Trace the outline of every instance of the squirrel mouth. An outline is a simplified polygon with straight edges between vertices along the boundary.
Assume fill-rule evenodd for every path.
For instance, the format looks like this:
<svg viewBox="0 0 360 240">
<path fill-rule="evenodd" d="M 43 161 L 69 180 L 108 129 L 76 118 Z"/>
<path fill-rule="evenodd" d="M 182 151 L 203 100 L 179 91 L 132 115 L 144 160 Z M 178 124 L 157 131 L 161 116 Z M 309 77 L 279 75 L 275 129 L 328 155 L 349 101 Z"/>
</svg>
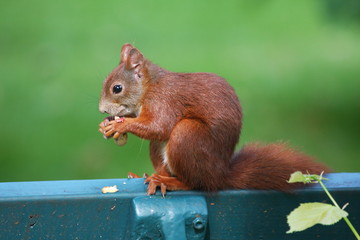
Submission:
<svg viewBox="0 0 360 240">
<path fill-rule="evenodd" d="M 112 121 L 116 120 L 120 118 L 124 119 L 125 118 L 137 118 L 140 114 L 141 108 L 138 109 L 138 108 L 131 106 L 130 107 L 126 105 L 121 105 L 121 106 L 115 109 L 111 109 L 111 107 L 108 112 L 105 112 L 109 114 L 109 116 L 103 119 L 105 120 Z"/>
<path fill-rule="evenodd" d="M 109 116 L 103 119 L 105 120 L 112 121 L 116 120 L 120 118 L 135 118 L 137 117 L 135 113 L 131 113 L 133 114 L 125 115 L 113 116 Z"/>
</svg>

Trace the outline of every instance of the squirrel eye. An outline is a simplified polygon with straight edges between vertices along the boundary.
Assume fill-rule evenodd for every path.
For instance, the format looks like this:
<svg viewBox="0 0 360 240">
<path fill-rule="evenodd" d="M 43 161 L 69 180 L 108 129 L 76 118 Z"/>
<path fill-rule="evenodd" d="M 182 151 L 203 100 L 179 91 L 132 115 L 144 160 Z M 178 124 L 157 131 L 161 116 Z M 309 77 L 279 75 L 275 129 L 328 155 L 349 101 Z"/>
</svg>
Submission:
<svg viewBox="0 0 360 240">
<path fill-rule="evenodd" d="M 117 94 L 121 92 L 123 88 L 122 85 L 114 85 L 113 89 L 113 93 Z"/>
</svg>

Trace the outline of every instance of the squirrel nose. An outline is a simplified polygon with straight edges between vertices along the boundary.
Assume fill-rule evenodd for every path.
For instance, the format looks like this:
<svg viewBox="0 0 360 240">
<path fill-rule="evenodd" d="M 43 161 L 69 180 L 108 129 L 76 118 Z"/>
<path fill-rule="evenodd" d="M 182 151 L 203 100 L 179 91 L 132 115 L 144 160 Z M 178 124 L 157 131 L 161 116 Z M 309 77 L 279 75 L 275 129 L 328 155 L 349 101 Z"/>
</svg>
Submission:
<svg viewBox="0 0 360 240">
<path fill-rule="evenodd" d="M 104 113 L 109 114 L 106 110 L 99 109 L 99 110 L 103 115 Z"/>
<path fill-rule="evenodd" d="M 99 110 L 102 114 L 107 113 L 108 115 L 108 113 L 102 104 L 99 105 Z"/>
</svg>

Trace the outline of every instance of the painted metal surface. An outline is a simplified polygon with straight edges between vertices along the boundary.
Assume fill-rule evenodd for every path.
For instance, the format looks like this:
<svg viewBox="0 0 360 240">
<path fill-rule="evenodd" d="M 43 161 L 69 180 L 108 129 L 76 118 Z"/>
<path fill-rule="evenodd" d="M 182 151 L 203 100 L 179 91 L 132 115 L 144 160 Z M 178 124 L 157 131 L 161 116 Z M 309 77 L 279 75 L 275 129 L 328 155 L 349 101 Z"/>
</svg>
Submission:
<svg viewBox="0 0 360 240">
<path fill-rule="evenodd" d="M 224 191 L 208 194 L 195 191 L 186 191 L 169 192 L 165 199 L 160 196 L 146 196 L 146 187 L 143 183 L 143 179 L 108 179 L 100 180 L 51 181 L 47 182 L 22 182 L 0 183 L 0 239 L 32 239 L 36 240 L 49 239 L 168 239 L 325 239 L 354 239 L 353 235 L 343 221 L 333 226 L 317 226 L 303 232 L 291 234 L 284 233 L 288 230 L 285 216 L 302 202 L 330 202 L 320 187 L 315 185 L 309 188 L 298 190 L 291 194 L 272 191 L 238 190 Z M 349 218 L 357 229 L 360 230 L 360 173 L 337 173 L 326 175 L 330 180 L 325 183 L 340 205 L 349 204 L 346 210 L 350 213 Z M 117 185 L 119 192 L 105 194 L 101 192 L 102 187 Z"/>
<path fill-rule="evenodd" d="M 208 216 L 206 200 L 203 196 L 176 196 L 178 197 L 169 196 L 165 199 L 161 197 L 137 197 L 132 200 L 132 210 L 130 222 L 131 226 L 129 229 L 131 233 L 130 239 L 204 239 L 205 237 Z"/>
</svg>

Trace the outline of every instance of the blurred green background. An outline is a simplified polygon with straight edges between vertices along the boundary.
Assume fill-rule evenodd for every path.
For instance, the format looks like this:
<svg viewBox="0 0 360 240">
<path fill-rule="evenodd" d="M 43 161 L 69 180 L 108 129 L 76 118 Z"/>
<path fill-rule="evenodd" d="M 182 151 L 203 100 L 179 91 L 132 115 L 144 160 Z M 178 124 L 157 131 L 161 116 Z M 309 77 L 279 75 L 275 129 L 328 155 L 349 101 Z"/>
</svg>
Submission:
<svg viewBox="0 0 360 240">
<path fill-rule="evenodd" d="M 360 171 L 360 126 L 360 26 L 359 1 L 287 1 L 283 0 L 263 1 L 197 1 L 185 0 L 176 2 L 163 0 L 155 1 L 140 0 L 135 1 L 110 0 L 106 1 L 71 1 L 21 0 L 17 1 L 0 1 L 0 78 L 0 181 L 19 181 L 126 177 L 129 170 L 140 174 L 153 171 L 148 155 L 148 142 L 131 135 L 125 147 L 119 147 L 110 140 L 104 140 L 97 130 L 99 122 L 105 117 L 98 112 L 98 101 L 103 79 L 119 63 L 119 52 L 122 44 L 129 42 L 135 45 L 152 61 L 169 70 L 183 72 L 213 72 L 225 77 L 234 87 L 240 98 L 245 114 L 243 132 L 239 147 L 246 142 L 255 141 L 270 142 L 284 140 L 328 164 L 336 171 Z"/>
</svg>

